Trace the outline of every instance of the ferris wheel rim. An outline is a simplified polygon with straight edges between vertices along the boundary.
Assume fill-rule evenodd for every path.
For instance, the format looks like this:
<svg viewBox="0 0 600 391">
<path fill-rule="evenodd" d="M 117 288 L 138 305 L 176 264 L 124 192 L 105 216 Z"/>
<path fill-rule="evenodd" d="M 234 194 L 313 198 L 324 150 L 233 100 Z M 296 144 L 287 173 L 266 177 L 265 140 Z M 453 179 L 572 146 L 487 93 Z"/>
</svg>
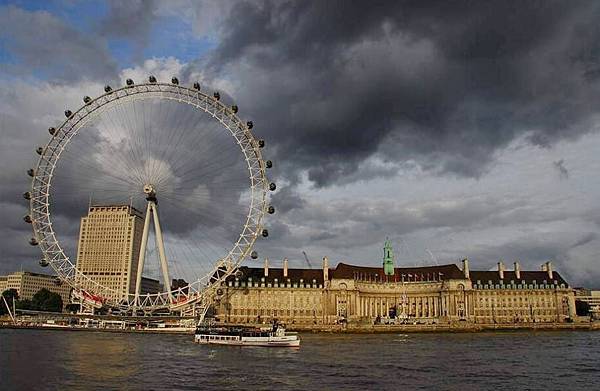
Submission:
<svg viewBox="0 0 600 391">
<path fill-rule="evenodd" d="M 250 201 L 245 222 L 238 238 L 226 255 L 212 265 L 210 272 L 185 286 L 166 292 L 143 295 L 141 301 L 134 303 L 134 293 L 129 293 L 125 299 L 118 301 L 110 299 L 105 302 L 117 307 L 166 308 L 196 302 L 202 298 L 202 294 L 209 285 L 221 282 L 238 267 L 250 252 L 261 231 L 263 218 L 267 210 L 267 194 L 270 186 L 266 178 L 265 165 L 259 144 L 250 130 L 251 126 L 244 124 L 237 114 L 237 106 L 229 107 L 222 103 L 216 93 L 214 98 L 195 88 L 190 88 L 173 83 L 150 82 L 111 89 L 94 99 L 84 98 L 84 105 L 74 112 L 66 112 L 67 118 L 54 132 L 42 151 L 32 177 L 30 207 L 30 217 L 35 237 L 45 259 L 62 281 L 66 282 L 79 294 L 93 299 L 110 297 L 110 293 L 116 293 L 114 289 L 106 287 L 82 273 L 65 253 L 52 226 L 50 204 L 52 177 L 62 153 L 70 142 L 88 122 L 110 108 L 127 101 L 142 98 L 157 98 L 171 100 L 190 105 L 210 115 L 223 127 L 227 129 L 241 149 L 250 175 Z"/>
</svg>

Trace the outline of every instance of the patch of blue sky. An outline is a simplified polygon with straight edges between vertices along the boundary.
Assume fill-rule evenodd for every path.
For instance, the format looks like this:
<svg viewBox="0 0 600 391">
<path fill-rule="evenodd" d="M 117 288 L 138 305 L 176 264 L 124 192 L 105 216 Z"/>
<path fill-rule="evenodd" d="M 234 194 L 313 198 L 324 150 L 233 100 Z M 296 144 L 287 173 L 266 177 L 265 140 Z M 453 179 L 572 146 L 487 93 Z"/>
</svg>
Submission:
<svg viewBox="0 0 600 391">
<path fill-rule="evenodd" d="M 85 32 L 91 32 L 95 29 L 100 18 L 108 13 L 108 5 L 104 2 L 100 1 L 74 0 L 14 0 L 8 1 L 4 0 L 0 0 L 0 5 L 12 5 L 31 12 L 38 11 L 45 11 L 62 20 L 68 25 L 78 30 Z"/>
<path fill-rule="evenodd" d="M 208 37 L 202 37 L 195 34 L 189 21 L 176 15 L 167 15 L 156 18 L 151 30 L 147 42 L 134 42 L 129 39 L 113 38 L 107 38 L 108 50 L 121 68 L 132 67 L 144 59 L 156 57 L 174 57 L 185 63 L 198 59 L 215 47 L 217 43 Z M 97 1 L 57 0 L 38 1 L 28 0 L 16 0 L 12 1 L 0 0 L 0 5 L 12 5 L 31 12 L 40 11 L 46 12 L 61 20 L 67 25 L 83 33 L 97 34 L 102 17 L 108 14 L 108 7 L 106 3 Z M 0 42 L 0 63 L 10 68 L 18 64 L 6 42 Z M 47 77 L 46 72 L 40 69 L 35 70 L 36 76 L 43 79 Z"/>
<path fill-rule="evenodd" d="M 143 52 L 144 58 L 161 57 L 174 57 L 178 59 L 182 62 L 188 62 L 200 58 L 216 46 L 216 42 L 206 37 L 201 37 L 194 34 L 191 25 L 183 19 L 175 16 L 165 16 L 158 19 L 158 23 L 153 26 L 148 44 Z"/>
</svg>

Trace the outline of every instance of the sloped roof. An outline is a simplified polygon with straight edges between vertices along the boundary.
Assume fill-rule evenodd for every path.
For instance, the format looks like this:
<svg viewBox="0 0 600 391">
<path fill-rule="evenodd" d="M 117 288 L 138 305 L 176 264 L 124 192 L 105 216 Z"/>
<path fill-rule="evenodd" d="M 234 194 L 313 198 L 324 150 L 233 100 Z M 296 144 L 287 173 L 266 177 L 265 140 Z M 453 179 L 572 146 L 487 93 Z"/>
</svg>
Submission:
<svg viewBox="0 0 600 391">
<path fill-rule="evenodd" d="M 317 284 L 324 284 L 323 273 L 323 269 L 300 269 L 288 268 L 288 273 L 287 277 L 283 277 L 283 268 L 269 268 L 267 277 L 264 276 L 264 268 L 262 267 L 251 268 L 246 266 L 240 266 L 237 273 L 239 280 L 247 280 L 250 276 L 253 281 L 260 281 L 264 277 L 266 281 L 272 281 L 277 278 L 281 283 L 289 279 L 293 282 L 297 282 L 301 279 L 306 283 L 311 283 L 315 279 Z M 227 279 L 227 281 L 233 281 L 237 277 L 234 275 L 230 275 Z"/>
<path fill-rule="evenodd" d="M 403 278 L 406 281 L 411 280 L 424 281 L 456 279 L 464 279 L 463 272 L 454 264 L 447 264 L 447 265 L 416 267 L 410 267 L 394 268 L 395 272 L 394 276 L 388 276 L 389 279 L 394 279 L 400 282 Z M 332 278 L 343 279 L 360 279 L 375 280 L 385 278 L 383 267 L 372 267 L 349 265 L 341 262 L 331 271 Z"/>
<path fill-rule="evenodd" d="M 514 271 L 504 271 L 504 279 L 502 280 L 505 284 L 510 282 L 512 280 L 517 284 L 524 280 L 528 284 L 532 284 L 534 280 L 538 284 L 542 284 L 544 280 L 553 285 L 555 280 L 559 285 L 564 283 L 567 287 L 569 285 L 558 272 L 554 271 L 552 280 L 550 279 L 546 271 L 520 271 L 520 278 L 518 280 Z M 483 284 L 488 284 L 490 280 L 494 284 L 499 284 L 501 280 L 498 271 L 470 271 L 470 278 L 473 283 L 477 283 L 478 279 Z"/>
</svg>

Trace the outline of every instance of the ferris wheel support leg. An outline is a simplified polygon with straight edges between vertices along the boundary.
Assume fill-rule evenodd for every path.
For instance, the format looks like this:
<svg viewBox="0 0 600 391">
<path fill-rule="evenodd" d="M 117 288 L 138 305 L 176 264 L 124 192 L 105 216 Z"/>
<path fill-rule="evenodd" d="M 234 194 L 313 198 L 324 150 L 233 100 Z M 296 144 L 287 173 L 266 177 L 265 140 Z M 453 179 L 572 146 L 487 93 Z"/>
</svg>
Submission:
<svg viewBox="0 0 600 391">
<path fill-rule="evenodd" d="M 155 230 L 156 240 L 158 247 L 160 260 L 164 282 L 164 286 L 165 290 L 169 295 L 169 299 L 173 300 L 173 297 L 171 293 L 171 283 L 168 270 L 168 265 L 165 253 L 163 238 L 158 216 L 156 204 L 153 204 L 151 208 L 153 213 L 154 222 Z"/>
<path fill-rule="evenodd" d="M 139 305 L 139 298 L 141 287 L 141 283 L 147 245 L 150 221 L 152 211 L 151 202 L 148 203 L 146 210 L 145 218 L 142 236 L 139 253 L 138 259 L 138 263 L 136 276 L 135 295 L 135 306 Z"/>
</svg>

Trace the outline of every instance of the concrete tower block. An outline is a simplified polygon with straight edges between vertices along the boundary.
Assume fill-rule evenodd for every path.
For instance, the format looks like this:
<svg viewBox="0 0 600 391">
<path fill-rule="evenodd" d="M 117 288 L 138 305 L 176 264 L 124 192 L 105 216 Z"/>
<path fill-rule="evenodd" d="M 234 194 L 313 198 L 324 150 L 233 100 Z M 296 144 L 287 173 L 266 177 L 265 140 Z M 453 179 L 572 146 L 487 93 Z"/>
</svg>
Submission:
<svg viewBox="0 0 600 391">
<path fill-rule="evenodd" d="M 288 277 L 288 259 L 286 258 L 284 258 L 283 263 L 283 277 L 286 278 Z"/>
<path fill-rule="evenodd" d="M 500 279 L 504 279 L 504 275 L 505 267 L 503 262 L 501 261 L 497 264 L 499 276 Z"/>
</svg>

